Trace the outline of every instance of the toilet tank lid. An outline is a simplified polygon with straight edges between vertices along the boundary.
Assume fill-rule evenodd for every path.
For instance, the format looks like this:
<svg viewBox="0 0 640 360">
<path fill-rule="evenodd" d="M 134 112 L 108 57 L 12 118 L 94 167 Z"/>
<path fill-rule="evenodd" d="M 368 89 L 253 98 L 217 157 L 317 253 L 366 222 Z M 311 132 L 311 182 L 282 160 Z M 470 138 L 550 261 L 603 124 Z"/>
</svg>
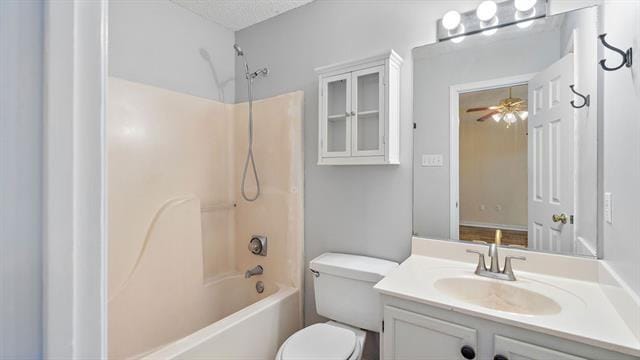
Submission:
<svg viewBox="0 0 640 360">
<path fill-rule="evenodd" d="M 391 261 L 364 256 L 338 253 L 325 253 L 310 261 L 310 268 L 321 273 L 325 273 L 341 277 L 377 283 L 391 271 L 398 266 L 398 263 Z"/>
</svg>

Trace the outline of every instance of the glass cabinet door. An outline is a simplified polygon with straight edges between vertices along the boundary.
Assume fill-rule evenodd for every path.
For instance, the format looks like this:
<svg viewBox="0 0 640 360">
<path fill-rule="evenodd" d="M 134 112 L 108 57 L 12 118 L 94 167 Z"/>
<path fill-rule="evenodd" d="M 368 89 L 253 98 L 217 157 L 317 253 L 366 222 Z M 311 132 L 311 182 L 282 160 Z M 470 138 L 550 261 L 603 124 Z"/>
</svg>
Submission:
<svg viewBox="0 0 640 360">
<path fill-rule="evenodd" d="M 384 66 L 380 66 L 353 72 L 352 75 L 352 117 L 352 142 L 354 145 L 352 151 L 352 156 L 375 156 L 384 154 L 384 149 L 383 145 L 384 139 L 384 84 L 383 80 Z"/>
<path fill-rule="evenodd" d="M 351 73 L 329 77 L 323 80 L 323 86 L 324 100 L 322 116 L 322 135 L 323 143 L 321 144 L 322 152 L 324 157 L 345 157 L 351 155 Z"/>
</svg>

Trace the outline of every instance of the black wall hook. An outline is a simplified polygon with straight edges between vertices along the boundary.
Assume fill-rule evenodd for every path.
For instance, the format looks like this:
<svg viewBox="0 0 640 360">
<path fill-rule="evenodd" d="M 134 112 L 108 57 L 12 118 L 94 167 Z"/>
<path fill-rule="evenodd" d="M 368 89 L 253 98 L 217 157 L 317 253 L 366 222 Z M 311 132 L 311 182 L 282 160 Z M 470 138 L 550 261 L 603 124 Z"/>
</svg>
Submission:
<svg viewBox="0 0 640 360">
<path fill-rule="evenodd" d="M 585 96 L 575 91 L 574 86 L 575 85 L 571 85 L 569 86 L 572 92 L 577 95 L 583 100 L 583 104 L 579 106 L 575 105 L 575 104 L 574 100 L 570 101 L 570 103 L 572 107 L 577 109 L 582 108 L 586 106 L 589 107 L 590 105 L 590 95 Z"/>
<path fill-rule="evenodd" d="M 611 45 L 605 40 L 607 34 L 605 33 L 598 36 L 604 46 L 609 49 L 621 55 L 623 59 L 622 63 L 618 66 L 612 68 L 605 65 L 606 59 L 604 59 L 599 62 L 602 68 L 607 71 L 614 71 L 619 69 L 624 66 L 631 67 L 632 63 L 632 48 L 628 48 L 626 52 Z"/>
</svg>

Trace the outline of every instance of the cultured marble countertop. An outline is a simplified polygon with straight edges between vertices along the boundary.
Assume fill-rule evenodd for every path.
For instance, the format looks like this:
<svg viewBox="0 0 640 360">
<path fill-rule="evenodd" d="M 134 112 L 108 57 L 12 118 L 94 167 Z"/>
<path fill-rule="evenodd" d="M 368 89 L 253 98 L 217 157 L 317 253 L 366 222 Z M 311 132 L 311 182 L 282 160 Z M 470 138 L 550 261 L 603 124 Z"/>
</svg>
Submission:
<svg viewBox="0 0 640 360">
<path fill-rule="evenodd" d="M 531 330 L 635 356 L 640 356 L 640 341 L 629 326 L 629 319 L 624 320 L 624 316 L 638 316 L 638 312 L 627 304 L 624 310 L 615 306 L 606 293 L 617 290 L 605 288 L 612 285 L 597 282 L 530 272 L 518 271 L 514 262 L 514 271 L 518 280 L 506 284 L 541 293 L 551 298 L 561 305 L 562 311 L 556 314 L 544 315 L 526 315 L 496 310 L 461 301 L 437 289 L 433 284 L 439 279 L 457 277 L 473 277 L 489 281 L 506 282 L 502 280 L 491 280 L 474 274 L 475 264 L 465 261 L 418 255 L 414 253 L 395 270 L 376 285 L 375 289 L 381 293 L 501 323 Z M 630 308 L 631 313 L 623 313 Z"/>
</svg>

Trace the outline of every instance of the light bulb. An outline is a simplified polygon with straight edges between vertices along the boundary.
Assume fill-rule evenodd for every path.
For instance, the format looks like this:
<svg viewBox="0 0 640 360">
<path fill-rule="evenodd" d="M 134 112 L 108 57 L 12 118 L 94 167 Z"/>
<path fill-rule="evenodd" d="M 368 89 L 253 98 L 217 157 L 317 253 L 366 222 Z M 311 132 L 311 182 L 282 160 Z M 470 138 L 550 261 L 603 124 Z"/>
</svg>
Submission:
<svg viewBox="0 0 640 360">
<path fill-rule="evenodd" d="M 457 28 L 460 24 L 461 20 L 461 16 L 460 13 L 454 10 L 453 10 L 446 12 L 442 19 L 442 24 L 445 29 L 449 30 L 453 30 Z"/>
<path fill-rule="evenodd" d="M 506 113 L 504 117 L 504 121 L 508 124 L 512 124 L 516 122 L 517 120 L 517 119 L 514 113 L 508 112 L 510 113 Z"/>
<path fill-rule="evenodd" d="M 476 11 L 476 16 L 477 14 L 478 19 L 485 22 L 491 20 L 495 15 L 497 11 L 497 6 L 495 2 L 490 0 L 481 2 Z"/>
<path fill-rule="evenodd" d="M 528 119 L 528 111 L 520 111 L 519 114 L 519 116 L 523 121 Z"/>
<path fill-rule="evenodd" d="M 501 113 L 495 113 L 497 114 L 493 114 L 492 117 L 495 122 L 500 122 L 503 116 Z"/>
<path fill-rule="evenodd" d="M 530 10 L 534 7 L 537 2 L 537 0 L 514 0 L 514 5 L 516 9 L 517 10 L 521 12 L 526 12 Z"/>
<path fill-rule="evenodd" d="M 498 29 L 497 28 L 493 28 L 495 29 L 486 30 L 482 32 L 483 35 L 488 36 L 495 35 L 493 34 L 497 33 Z"/>
<path fill-rule="evenodd" d="M 516 21 L 518 21 L 516 25 L 520 28 L 524 29 L 532 25 L 534 20 L 521 21 L 523 20 L 534 17 L 536 14 L 536 9 L 534 8 L 529 12 L 525 13 L 518 11 L 517 10 L 514 17 Z"/>
<path fill-rule="evenodd" d="M 462 42 L 465 38 L 465 36 L 458 36 L 450 39 L 454 43 L 458 43 Z"/>
<path fill-rule="evenodd" d="M 535 20 L 527 20 L 529 21 L 525 21 L 519 22 L 516 24 L 518 28 L 524 29 L 532 25 L 534 21 Z"/>
</svg>

